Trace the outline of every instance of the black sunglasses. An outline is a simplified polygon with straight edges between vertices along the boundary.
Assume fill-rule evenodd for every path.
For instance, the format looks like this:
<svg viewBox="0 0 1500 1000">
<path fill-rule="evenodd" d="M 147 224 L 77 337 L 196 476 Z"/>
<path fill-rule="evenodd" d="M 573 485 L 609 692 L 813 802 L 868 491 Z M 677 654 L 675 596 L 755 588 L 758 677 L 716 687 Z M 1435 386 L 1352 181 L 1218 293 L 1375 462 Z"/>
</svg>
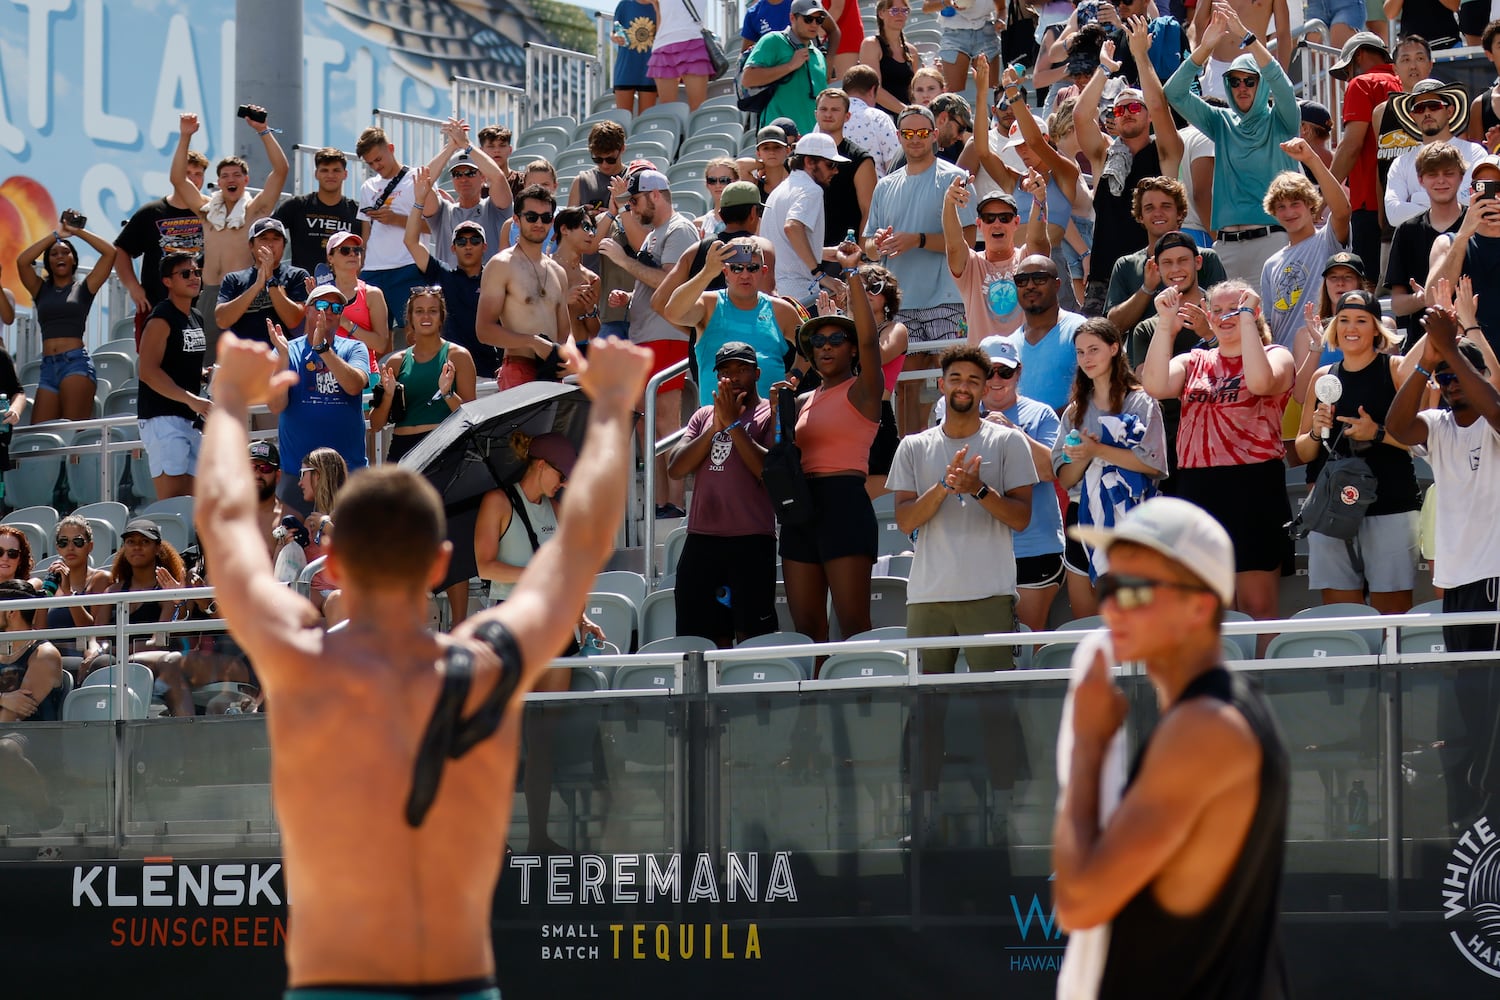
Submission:
<svg viewBox="0 0 1500 1000">
<path fill-rule="evenodd" d="M 0 548 L 0 558 L 11 559 L 19 559 L 22 554 L 20 548 Z"/>
<path fill-rule="evenodd" d="M 1436 383 L 1441 387 L 1451 386 L 1459 381 L 1459 376 L 1455 373 L 1451 371 L 1442 371 L 1437 373 L 1433 376 Z"/>
<path fill-rule="evenodd" d="M 342 245 L 335 249 L 337 253 L 343 256 L 364 255 L 364 248 L 361 246 L 356 246 Z"/>
<path fill-rule="evenodd" d="M 994 212 L 992 213 L 980 213 L 980 220 L 986 224 L 1003 223 L 1007 224 L 1013 221 L 1017 217 L 1015 212 Z"/>
<path fill-rule="evenodd" d="M 1026 272 L 1014 274 L 1013 281 L 1019 287 L 1030 285 L 1041 285 L 1053 280 L 1057 280 L 1055 276 L 1044 272 Z"/>
<path fill-rule="evenodd" d="M 999 365 L 992 365 L 989 371 L 989 379 L 1009 380 L 1013 378 L 1019 369 L 1013 367 L 1009 368 Z"/>
<path fill-rule="evenodd" d="M 733 182 L 734 178 L 725 176 L 705 176 L 705 183 L 708 185 L 720 186 L 727 185 Z"/>
<path fill-rule="evenodd" d="M 471 236 L 455 236 L 453 239 L 453 246 L 482 246 L 486 244 L 485 237 L 477 235 Z"/>
<path fill-rule="evenodd" d="M 203 272 L 202 268 L 187 268 L 174 272 L 175 277 L 184 279 L 188 279 L 202 276 Z"/>
<path fill-rule="evenodd" d="M 467 179 L 479 176 L 479 171 L 475 169 L 460 169 L 451 171 L 451 176 L 455 178 L 460 178 Z"/>
<path fill-rule="evenodd" d="M 75 548 L 82 549 L 89 545 L 91 540 L 84 536 L 75 536 L 71 538 L 64 536 L 60 536 L 54 541 L 59 551 L 68 548 L 70 543 Z"/>
<path fill-rule="evenodd" d="M 1190 592 L 1211 593 L 1207 587 L 1149 578 L 1110 573 L 1099 576 L 1097 588 L 1098 599 L 1101 604 L 1112 597 L 1122 610 L 1131 610 L 1151 605 L 1155 599 L 1155 589 L 1165 587 Z"/>
<path fill-rule="evenodd" d="M 852 338 L 846 331 L 838 330 L 829 334 L 815 333 L 810 336 L 809 341 L 813 349 L 829 346 L 838 347 L 850 342 Z"/>
<path fill-rule="evenodd" d="M 1231 89 L 1253 89 L 1259 83 L 1259 78 L 1252 76 L 1246 77 L 1226 76 L 1226 82 Z"/>
<path fill-rule="evenodd" d="M 554 217 L 554 212 L 539 213 L 532 211 L 524 211 L 519 214 L 528 223 L 539 223 L 552 224 Z"/>
<path fill-rule="evenodd" d="M 612 165 L 619 162 L 619 154 L 609 156 L 591 156 L 592 162 L 597 165 L 603 165 L 607 164 Z"/>
<path fill-rule="evenodd" d="M 758 263 L 730 263 L 727 266 L 731 273 L 738 274 L 745 273 L 749 273 L 753 274 L 759 272 L 762 268 L 762 264 Z"/>
<path fill-rule="evenodd" d="M 801 19 L 808 23 L 819 24 L 821 25 L 825 20 L 825 16 L 821 14 L 815 14 L 813 15 L 798 15 Z"/>
</svg>

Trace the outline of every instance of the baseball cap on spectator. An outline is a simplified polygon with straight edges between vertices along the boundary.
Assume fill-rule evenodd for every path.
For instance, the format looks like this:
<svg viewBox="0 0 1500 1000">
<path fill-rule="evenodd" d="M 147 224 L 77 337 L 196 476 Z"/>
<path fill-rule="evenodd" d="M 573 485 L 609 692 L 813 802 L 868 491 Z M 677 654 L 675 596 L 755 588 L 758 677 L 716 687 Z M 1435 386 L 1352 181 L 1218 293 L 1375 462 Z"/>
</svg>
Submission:
<svg viewBox="0 0 1500 1000">
<path fill-rule="evenodd" d="M 1359 278 L 1364 279 L 1366 275 L 1363 260 L 1359 255 L 1346 251 L 1340 251 L 1331 255 L 1327 260 L 1320 274 L 1325 277 L 1329 272 L 1339 267 L 1345 267 L 1355 272 Z"/>
<path fill-rule="evenodd" d="M 160 542 L 162 538 L 160 527 L 155 521 L 148 518 L 136 518 L 126 524 L 121 534 L 122 540 L 133 534 L 138 534 L 150 540 Z"/>
<path fill-rule="evenodd" d="M 331 253 L 344 244 L 351 243 L 356 246 L 363 246 L 363 240 L 359 235 L 350 231 L 339 231 L 330 236 L 326 244 L 326 251 Z"/>
<path fill-rule="evenodd" d="M 1482 351 L 1473 343 L 1466 341 L 1461 341 L 1457 344 L 1459 351 L 1475 370 L 1483 374 L 1489 372 Z M 1451 370 L 1451 366 L 1445 360 L 1439 362 L 1434 369 L 1434 373 Z"/>
<path fill-rule="evenodd" d="M 528 451 L 529 457 L 541 459 L 554 467 L 566 479 L 570 477 L 577 459 L 577 451 L 571 441 L 561 433 L 549 432 L 535 437 L 531 440 Z"/>
<path fill-rule="evenodd" d="M 762 199 L 759 189 L 754 183 L 746 181 L 736 181 L 725 187 L 721 196 L 720 203 L 720 209 L 731 208 L 747 205 L 762 205 Z"/>
<path fill-rule="evenodd" d="M 899 127 L 901 121 L 910 116 L 920 116 L 926 119 L 930 128 L 936 126 L 936 115 L 930 108 L 922 105 L 912 104 L 901 109 L 897 115 L 896 122 Z"/>
<path fill-rule="evenodd" d="M 1192 237 L 1181 231 L 1169 231 L 1161 236 L 1157 241 L 1152 251 L 1153 258 L 1158 258 L 1169 249 L 1180 247 L 1187 247 L 1196 255 L 1200 251 L 1195 241 Z"/>
<path fill-rule="evenodd" d="M 309 293 L 306 302 L 311 303 L 322 298 L 336 296 L 340 302 L 348 303 L 347 297 L 337 286 L 331 283 L 326 283 L 317 286 Z"/>
<path fill-rule="evenodd" d="M 1019 354 L 1015 344 L 1008 339 L 997 335 L 993 335 L 983 339 L 978 347 L 987 356 L 991 364 L 997 364 L 1012 370 L 1020 366 Z"/>
<path fill-rule="evenodd" d="M 818 132 L 813 132 L 801 137 L 796 144 L 795 151 L 798 155 L 819 157 L 833 162 L 844 163 L 851 162 L 849 158 L 840 154 L 836 143 L 829 134 Z"/>
<path fill-rule="evenodd" d="M 1019 211 L 1017 204 L 1013 196 L 1003 191 L 995 190 L 987 193 L 977 202 L 976 211 L 983 212 L 986 205 L 995 202 L 1002 202 L 1014 211 Z"/>
<path fill-rule="evenodd" d="M 716 371 L 728 363 L 737 361 L 755 366 L 759 364 L 757 355 L 753 347 L 742 341 L 730 341 L 721 346 L 715 354 L 714 367 Z"/>
<path fill-rule="evenodd" d="M 832 326 L 845 332 L 857 343 L 857 332 L 853 320 L 845 316 L 830 315 L 814 317 L 806 321 L 798 328 L 797 335 L 798 350 L 807 360 L 812 361 L 812 349 L 810 339 L 815 332 Z"/>
<path fill-rule="evenodd" d="M 1127 103 L 1131 101 L 1138 101 L 1144 103 L 1144 94 L 1140 89 L 1126 87 L 1120 90 L 1109 104 L 1111 109 L 1123 103 Z"/>
<path fill-rule="evenodd" d="M 758 130 L 756 138 L 756 146 L 767 143 L 774 143 L 782 145 L 789 145 L 785 131 L 777 125 L 767 125 Z"/>
<path fill-rule="evenodd" d="M 1352 309 L 1366 312 L 1378 321 L 1383 318 L 1383 311 L 1378 298 L 1368 291 L 1361 289 L 1355 289 L 1344 293 L 1339 297 L 1334 310 L 1335 314 L 1346 309 Z"/>
<path fill-rule="evenodd" d="M 638 172 L 644 170 L 655 170 L 655 164 L 646 159 L 637 159 L 630 162 L 627 166 L 626 170 L 628 174 Z"/>
<path fill-rule="evenodd" d="M 1007 140 L 1000 152 L 1002 161 L 1013 170 L 1023 175 L 1028 174 L 1028 169 L 1016 151 L 1018 147 L 1026 144 L 1026 140 L 1018 122 L 1013 122 L 1010 128 Z M 1045 120 L 1033 115 L 1038 127 L 1045 136 L 1047 130 L 1047 125 Z"/>
<path fill-rule="evenodd" d="M 454 156 L 448 168 L 450 175 L 456 170 L 460 168 L 470 168 L 477 169 L 477 166 L 466 149 Z"/>
<path fill-rule="evenodd" d="M 1088 545 L 1106 550 L 1116 542 L 1129 542 L 1152 550 L 1173 561 L 1203 582 L 1227 606 L 1232 603 L 1235 591 L 1235 562 L 1233 545 L 1227 532 L 1211 515 L 1196 505 L 1178 498 L 1157 496 L 1135 507 L 1118 520 L 1114 528 L 1076 526 L 1068 529 L 1069 536 Z"/>
<path fill-rule="evenodd" d="M 653 168 L 641 170 L 631 175 L 627 184 L 627 192 L 632 197 L 649 191 L 670 191 L 670 184 L 668 178 L 663 174 Z"/>
<path fill-rule="evenodd" d="M 281 221 L 272 217 L 265 217 L 254 222 L 250 228 L 248 239 L 252 241 L 269 231 L 279 234 L 285 240 L 289 238 L 286 228 Z"/>
<path fill-rule="evenodd" d="M 1322 130 L 1331 130 L 1333 125 L 1332 115 L 1327 107 L 1320 102 L 1308 100 L 1299 101 L 1300 118 L 1303 123 L 1311 124 Z"/>
<path fill-rule="evenodd" d="M 789 143 L 795 142 L 801 135 L 800 128 L 795 121 L 788 117 L 783 116 L 772 120 L 771 125 L 780 128 L 786 137 Z"/>
<path fill-rule="evenodd" d="M 454 226 L 453 236 L 455 238 L 459 235 L 460 231 L 469 230 L 483 238 L 487 238 L 483 225 L 476 221 L 472 220 L 465 220 L 458 223 Z"/>
<path fill-rule="evenodd" d="M 1477 175 L 1481 168 L 1491 168 L 1500 174 L 1500 155 L 1492 154 L 1478 158 L 1470 167 L 1470 174 L 1471 180 Z"/>
<path fill-rule="evenodd" d="M 250 442 L 248 449 L 248 456 L 251 460 L 268 462 L 273 465 L 279 466 L 279 451 L 275 443 L 268 439 L 258 439 Z"/>
<path fill-rule="evenodd" d="M 806 16 L 816 12 L 826 13 L 819 0 L 793 0 L 790 13 L 797 16 Z"/>
<path fill-rule="evenodd" d="M 1349 69 L 1359 49 L 1369 48 L 1381 55 L 1383 61 L 1387 63 L 1392 61 L 1390 53 L 1383 39 L 1378 35 L 1369 31 L 1362 31 L 1356 33 L 1347 40 L 1341 48 L 1339 57 L 1329 70 L 1329 75 L 1336 79 L 1347 80 Z"/>
</svg>

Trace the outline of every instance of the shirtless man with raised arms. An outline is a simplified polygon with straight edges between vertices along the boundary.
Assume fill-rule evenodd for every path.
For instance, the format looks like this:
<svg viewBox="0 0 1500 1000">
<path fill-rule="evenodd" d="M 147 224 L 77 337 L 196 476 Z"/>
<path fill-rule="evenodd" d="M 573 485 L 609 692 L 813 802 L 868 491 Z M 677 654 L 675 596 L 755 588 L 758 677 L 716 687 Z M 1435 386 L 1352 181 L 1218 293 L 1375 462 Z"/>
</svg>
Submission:
<svg viewBox="0 0 1500 1000">
<path fill-rule="evenodd" d="M 1295 49 L 1287 0 L 1223 0 L 1238 14 L 1246 30 L 1271 48 L 1271 23 L 1274 18 L 1275 26 L 1273 52 L 1283 69 L 1289 69 Z M 1229 99 L 1223 77 L 1229 65 L 1250 43 L 1247 36 L 1231 37 L 1226 35 L 1216 46 L 1200 78 L 1203 95 Z M 1192 20 L 1196 38 L 1207 29 L 1214 4 L 1203 1 L 1197 5 Z"/>
<path fill-rule="evenodd" d="M 570 371 L 565 367 L 548 369 L 565 361 L 573 344 L 566 291 L 568 277 L 564 268 L 543 252 L 543 245 L 551 229 L 556 207 L 555 195 L 539 185 L 530 185 L 516 196 L 514 221 L 520 235 L 516 245 L 501 250 L 484 267 L 475 329 L 479 342 L 504 349 L 505 355 L 497 379 L 502 390 L 542 378 L 554 380 Z"/>
<path fill-rule="evenodd" d="M 243 119 L 259 135 L 272 168 L 261 191 L 246 203 L 249 179 L 247 161 L 237 156 L 224 157 L 216 166 L 217 192 L 207 197 L 188 179 L 188 154 L 191 137 L 201 128 L 197 114 L 185 113 L 179 116 L 179 139 L 169 172 L 176 200 L 203 220 L 204 254 L 202 284 L 198 307 L 204 318 L 208 339 L 207 361 L 213 361 L 218 327 L 214 319 L 220 281 L 226 273 L 251 267 L 255 263 L 248 235 L 251 224 L 275 210 L 289 171 L 289 162 L 265 119 L 265 110 L 256 106 L 249 106 L 262 120 Z"/>
<path fill-rule="evenodd" d="M 427 631 L 427 592 L 443 577 L 450 557 L 439 496 L 422 477 L 395 465 L 360 471 L 341 491 L 333 515 L 340 525 L 326 565 L 343 590 L 348 623 L 325 632 L 311 604 L 275 580 L 256 517 L 256 496 L 246 462 L 248 410 L 295 380 L 270 348 L 224 334 L 201 463 L 196 522 L 215 559 L 216 594 L 232 634 L 254 663 L 275 710 L 269 717 L 274 805 L 282 825 L 289 912 L 287 997 L 405 997 L 439 992 L 456 1000 L 497 1000 L 490 914 L 513 802 L 525 695 L 572 635 L 591 584 L 612 549 L 625 505 L 633 411 L 651 367 L 651 353 L 618 340 L 596 345 L 587 364 L 572 356 L 591 404 L 587 432 L 555 539 L 540 548 L 507 601 L 442 635 Z"/>
</svg>

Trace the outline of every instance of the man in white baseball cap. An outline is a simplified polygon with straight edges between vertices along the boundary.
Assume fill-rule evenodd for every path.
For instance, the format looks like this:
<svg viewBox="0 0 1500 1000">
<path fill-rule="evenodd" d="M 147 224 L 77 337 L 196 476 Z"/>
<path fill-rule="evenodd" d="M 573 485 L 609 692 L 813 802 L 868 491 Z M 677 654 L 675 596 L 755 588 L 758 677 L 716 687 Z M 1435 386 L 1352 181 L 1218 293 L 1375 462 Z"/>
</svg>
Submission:
<svg viewBox="0 0 1500 1000">
<path fill-rule="evenodd" d="M 851 162 L 840 154 L 832 137 L 824 133 L 810 132 L 799 139 L 795 147 L 799 166 L 767 197 L 760 229 L 760 234 L 770 240 L 775 252 L 775 286 L 778 293 L 792 297 L 806 304 L 814 302 L 825 274 L 821 265 L 824 260 L 833 260 L 835 248 L 828 246 L 825 234 L 825 207 L 823 191 L 838 168 L 836 164 Z"/>
<path fill-rule="evenodd" d="M 1278 938 L 1279 886 L 1285 847 L 1289 777 L 1289 759 L 1264 695 L 1222 665 L 1220 621 L 1234 594 L 1234 553 L 1228 533 L 1204 510 L 1178 498 L 1149 499 L 1109 528 L 1071 529 L 1075 539 L 1107 549 L 1110 570 L 1100 578 L 1101 610 L 1116 657 L 1143 662 L 1158 694 L 1161 718 L 1142 747 L 1134 773 L 1116 809 L 1101 823 L 1101 766 L 1126 713 L 1126 696 L 1113 684 L 1106 652 L 1092 644 L 1094 659 L 1072 693 L 1073 753 L 1054 829 L 1055 912 L 1068 931 L 1109 923 L 1112 928 L 1097 995 L 1224 996 L 1231 981 L 1235 995 L 1286 996 L 1285 969 Z"/>
</svg>

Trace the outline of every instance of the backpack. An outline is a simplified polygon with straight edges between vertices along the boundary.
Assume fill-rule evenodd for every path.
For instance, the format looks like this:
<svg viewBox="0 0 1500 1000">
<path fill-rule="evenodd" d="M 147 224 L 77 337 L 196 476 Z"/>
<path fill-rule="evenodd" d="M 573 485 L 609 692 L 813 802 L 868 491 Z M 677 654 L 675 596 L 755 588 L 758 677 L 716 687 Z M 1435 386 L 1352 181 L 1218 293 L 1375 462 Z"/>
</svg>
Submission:
<svg viewBox="0 0 1500 1000">
<path fill-rule="evenodd" d="M 1170 16 L 1160 16 L 1150 22 L 1148 29 L 1151 39 L 1148 55 L 1152 65 L 1159 78 L 1164 82 L 1176 71 L 1189 51 L 1186 33 L 1177 18 Z"/>
<path fill-rule="evenodd" d="M 1301 538 L 1312 532 L 1347 541 L 1356 537 L 1367 510 L 1377 497 L 1377 481 L 1367 462 L 1361 457 L 1335 455 L 1328 459 L 1304 501 L 1296 518 L 1291 524 L 1293 537 Z"/>
<path fill-rule="evenodd" d="M 734 89 L 736 100 L 736 105 L 740 110 L 758 115 L 766 109 L 780 85 L 796 73 L 789 74 L 763 86 L 752 88 L 747 88 L 742 80 L 747 61 L 755 46 L 742 52 L 734 73 Z M 791 39 L 789 28 L 777 33 L 785 36 L 794 49 L 798 46 Z"/>
</svg>

